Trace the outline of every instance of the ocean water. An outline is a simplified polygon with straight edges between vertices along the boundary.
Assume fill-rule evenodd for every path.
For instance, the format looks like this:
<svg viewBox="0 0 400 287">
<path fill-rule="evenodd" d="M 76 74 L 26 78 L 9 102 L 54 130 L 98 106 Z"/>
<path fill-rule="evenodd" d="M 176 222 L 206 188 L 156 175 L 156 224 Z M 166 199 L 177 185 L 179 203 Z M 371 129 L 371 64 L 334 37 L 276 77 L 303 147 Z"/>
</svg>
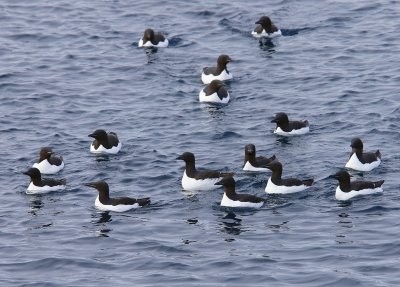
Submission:
<svg viewBox="0 0 400 287">
<path fill-rule="evenodd" d="M 0 286 L 396 286 L 400 286 L 400 177 L 400 40 L 398 36 L 400 7 L 398 1 L 246 1 L 54 1 L 2 0 L 0 4 L 0 127 L 1 131 Z M 193 193 L 182 191 L 180 183 L 184 163 L 174 159 L 186 150 L 195 153 L 198 167 L 236 172 L 237 191 L 265 197 L 268 202 L 259 210 L 236 210 L 218 206 L 224 191 Z M 381 166 L 368 173 L 355 173 L 354 177 L 369 180 L 385 179 L 383 194 L 357 198 L 348 202 L 337 202 L 333 196 L 338 182 L 327 177 L 343 167 L 349 155 L 351 137 L 362 137 L 366 151 L 380 149 L 383 159 Z M 256 145 L 258 155 L 276 155 L 284 165 L 284 176 L 316 179 L 315 185 L 307 191 L 290 195 L 268 195 L 263 191 L 270 173 L 249 174 L 242 171 L 244 147 L 248 142 Z M 50 146 L 64 157 L 66 168 L 54 177 L 68 179 L 65 191 L 36 196 L 24 194 L 30 180 L 21 173 L 35 163 L 41 146 Z M 222 52 L 235 59 L 228 66 L 235 78 L 227 85 L 233 100 L 222 108 L 198 103 L 198 93 L 203 87 L 200 78 L 202 68 L 213 64 Z M 149 207 L 120 214 L 98 211 L 94 206 L 96 191 L 82 184 L 101 179 L 108 181 L 113 196 L 151 197 L 152 203 Z M 275 136 L 270 121 L 274 114 L 283 111 L 294 119 L 308 118 L 312 131 L 307 135 L 285 139 Z M 87 135 L 98 128 L 117 132 L 123 145 L 117 156 L 97 156 L 89 153 L 90 139 Z M 264 14 L 269 16 L 284 33 L 278 40 L 260 42 L 249 35 L 257 19 Z M 170 38 L 170 47 L 155 51 L 139 49 L 137 44 L 147 26 L 163 32 Z"/>
</svg>

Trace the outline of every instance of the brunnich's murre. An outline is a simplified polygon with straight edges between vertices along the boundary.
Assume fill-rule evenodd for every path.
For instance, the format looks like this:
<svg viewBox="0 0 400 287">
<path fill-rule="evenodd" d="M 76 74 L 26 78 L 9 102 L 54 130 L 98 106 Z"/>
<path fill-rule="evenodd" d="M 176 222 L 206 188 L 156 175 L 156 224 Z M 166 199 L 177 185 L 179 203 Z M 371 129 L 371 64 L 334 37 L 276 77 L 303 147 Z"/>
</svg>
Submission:
<svg viewBox="0 0 400 287">
<path fill-rule="evenodd" d="M 111 132 L 107 133 L 106 131 L 101 129 L 97 129 L 92 133 L 87 136 L 94 138 L 95 139 L 92 143 L 90 147 L 90 152 L 95 153 L 102 153 L 117 154 L 120 150 L 122 145 L 118 138 L 117 134 L 115 132 Z"/>
<path fill-rule="evenodd" d="M 169 42 L 167 38 L 160 32 L 156 32 L 152 29 L 146 29 L 142 38 L 139 40 L 138 47 L 150 47 L 163 48 L 168 46 Z"/>
<path fill-rule="evenodd" d="M 379 150 L 372 152 L 363 152 L 363 143 L 360 138 L 353 138 L 351 142 L 352 151 L 349 159 L 345 166 L 347 168 L 359 171 L 370 171 L 375 168 L 379 166 L 381 162 L 381 154 Z"/>
<path fill-rule="evenodd" d="M 99 209 L 103 211 L 108 211 L 123 212 L 127 211 L 131 209 L 142 207 L 150 204 L 150 198 L 147 197 L 138 199 L 127 197 L 110 198 L 109 193 L 109 188 L 108 184 L 104 181 L 96 181 L 98 182 L 85 183 L 85 187 L 86 186 L 94 188 L 98 191 L 98 195 L 95 201 L 95 206 Z"/>
<path fill-rule="evenodd" d="M 274 133 L 282 136 L 301 135 L 305 134 L 309 132 L 309 123 L 307 120 L 299 121 L 289 121 L 289 119 L 286 113 L 281 112 L 276 114 L 274 119 L 270 121 L 272 122 L 270 123 L 276 123 L 276 128 L 274 131 Z"/>
<path fill-rule="evenodd" d="M 276 159 L 276 156 L 274 155 L 269 158 L 261 156 L 256 157 L 256 148 L 254 144 L 248 144 L 245 146 L 245 150 L 244 163 L 243 170 L 248 171 L 266 171 L 268 170 L 267 165 Z"/>
<path fill-rule="evenodd" d="M 232 73 L 229 72 L 227 68 L 227 64 L 233 60 L 227 55 L 222 54 L 218 57 L 217 62 L 217 66 L 215 67 L 207 67 L 203 68 L 203 71 L 201 76 L 203 84 L 209 84 L 213 80 L 218 79 L 216 80 L 224 81 L 232 79 L 233 77 Z"/>
<path fill-rule="evenodd" d="M 230 99 L 230 95 L 223 82 L 219 80 L 214 80 L 199 92 L 199 101 L 202 102 L 221 104 L 226 104 L 228 103 Z"/>
<path fill-rule="evenodd" d="M 219 181 L 224 177 L 233 175 L 233 173 L 229 173 L 217 171 L 207 170 L 197 170 L 195 166 L 195 158 L 194 153 L 186 152 L 176 158 L 177 160 L 181 160 L 185 161 L 185 170 L 182 179 L 182 189 L 189 191 L 202 191 L 213 190 L 220 187 L 214 184 Z"/>
<path fill-rule="evenodd" d="M 34 163 L 32 167 L 39 169 L 42 175 L 43 174 L 54 174 L 62 170 L 64 167 L 63 157 L 60 155 L 54 153 L 51 147 L 42 147 L 40 151 L 38 163 Z"/>
<path fill-rule="evenodd" d="M 22 173 L 29 176 L 31 180 L 26 192 L 28 194 L 36 194 L 47 193 L 52 191 L 63 190 L 66 188 L 66 180 L 64 179 L 58 179 L 42 178 L 41 176 L 41 172 L 36 168 L 30 168 L 26 171 Z"/>
<path fill-rule="evenodd" d="M 269 38 L 273 38 L 281 36 L 282 34 L 281 30 L 276 27 L 268 16 L 263 16 L 254 24 L 259 24 L 251 33 L 254 37 L 259 38 L 265 37 Z"/>
</svg>

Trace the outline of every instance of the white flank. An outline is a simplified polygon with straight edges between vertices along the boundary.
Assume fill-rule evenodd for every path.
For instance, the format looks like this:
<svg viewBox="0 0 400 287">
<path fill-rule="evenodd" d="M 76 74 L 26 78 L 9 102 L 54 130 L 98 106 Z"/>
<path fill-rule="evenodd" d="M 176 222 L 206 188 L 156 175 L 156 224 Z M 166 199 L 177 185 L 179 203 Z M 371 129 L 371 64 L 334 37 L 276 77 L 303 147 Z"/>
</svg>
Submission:
<svg viewBox="0 0 400 287">
<path fill-rule="evenodd" d="M 67 187 L 64 185 L 60 185 L 49 187 L 51 186 L 42 186 L 44 187 L 36 186 L 32 183 L 31 181 L 26 192 L 26 194 L 41 194 L 48 193 L 54 191 L 61 190 L 63 190 Z"/>
<path fill-rule="evenodd" d="M 308 126 L 303 128 L 295 130 L 297 129 L 295 129 L 290 132 L 286 132 L 284 131 L 279 127 L 277 127 L 274 131 L 274 133 L 279 135 L 284 136 L 300 135 L 307 134 L 309 131 L 309 126 Z"/>
<path fill-rule="evenodd" d="M 208 84 L 212 82 L 212 81 L 217 79 L 218 80 L 224 81 L 232 79 L 233 77 L 232 73 L 227 73 L 225 69 L 221 72 L 221 74 L 217 76 L 215 76 L 212 74 L 206 75 L 203 71 L 201 77 L 202 81 L 204 84 Z"/>
<path fill-rule="evenodd" d="M 383 191 L 382 187 L 378 187 L 373 189 L 365 189 L 357 191 L 353 190 L 349 192 L 343 192 L 340 188 L 340 186 L 338 186 L 335 193 L 335 198 L 338 200 L 343 201 L 348 200 L 356 196 L 361 195 L 366 195 L 383 192 Z"/>
<path fill-rule="evenodd" d="M 62 162 L 60 166 L 50 164 L 47 159 L 46 159 L 38 163 L 36 163 L 31 167 L 36 168 L 40 170 L 41 174 L 54 174 L 58 172 L 64 168 L 64 162 Z"/>
<path fill-rule="evenodd" d="M 243 168 L 244 171 L 268 171 L 268 169 L 267 168 L 257 167 L 252 166 L 252 165 L 248 160 Z"/>
<path fill-rule="evenodd" d="M 267 33 L 264 28 L 263 31 L 260 33 L 258 33 L 253 30 L 251 33 L 255 38 L 263 38 L 261 37 L 270 38 L 275 38 L 281 36 L 282 36 L 282 34 L 281 30 L 279 30 L 275 32 L 271 33 Z"/>
<path fill-rule="evenodd" d="M 217 178 L 203 179 L 197 180 L 193 178 L 188 177 L 186 174 L 186 169 L 185 171 L 182 178 L 182 187 L 184 190 L 191 191 L 204 191 L 213 190 L 219 188 L 220 186 L 214 184 L 217 183 L 220 179 L 221 178 Z"/>
<path fill-rule="evenodd" d="M 345 166 L 346 168 L 350 168 L 354 170 L 363 171 L 370 171 L 375 168 L 379 166 L 381 162 L 381 161 L 378 157 L 378 160 L 371 163 L 362 164 L 359 160 L 356 154 L 357 153 L 353 153 L 349 160 L 346 164 Z"/>
<path fill-rule="evenodd" d="M 296 186 L 289 186 L 291 187 L 285 186 L 280 186 L 276 185 L 272 182 L 271 178 L 269 178 L 265 191 L 266 193 L 275 194 L 286 194 L 298 192 L 302 191 L 308 188 L 309 186 L 304 185 Z"/>
<path fill-rule="evenodd" d="M 225 193 L 224 193 L 223 197 L 221 201 L 221 206 L 230 207 L 239 207 L 246 208 L 244 207 L 255 208 L 260 208 L 262 205 L 263 207 L 264 202 L 255 203 L 249 202 L 234 201 L 228 198 Z"/>
<path fill-rule="evenodd" d="M 132 205 L 122 205 L 124 204 L 116 205 L 105 205 L 100 202 L 99 197 L 98 195 L 95 202 L 95 206 L 100 210 L 105 211 L 123 212 L 127 211 L 131 209 L 138 208 L 140 204 L 136 203 Z"/>
<path fill-rule="evenodd" d="M 205 93 L 203 88 L 199 94 L 199 101 L 201 102 L 205 102 L 222 104 L 226 104 L 229 102 L 230 98 L 229 91 L 228 93 L 228 97 L 226 97 L 221 100 L 218 96 L 217 92 L 214 93 L 208 96 L 207 97 Z"/>
<path fill-rule="evenodd" d="M 160 42 L 156 45 L 154 45 L 151 41 L 147 41 L 144 45 L 143 43 L 143 39 L 140 39 L 138 45 L 138 47 L 152 47 L 163 48 L 168 47 L 169 43 L 168 39 L 163 40 L 165 41 Z"/>
<path fill-rule="evenodd" d="M 120 143 L 119 141 L 118 146 L 110 148 L 112 149 L 107 149 L 100 145 L 97 150 L 95 149 L 93 144 L 91 144 L 90 148 L 90 152 L 95 153 L 102 153 L 117 154 L 120 150 L 122 146 L 121 142 Z"/>
</svg>

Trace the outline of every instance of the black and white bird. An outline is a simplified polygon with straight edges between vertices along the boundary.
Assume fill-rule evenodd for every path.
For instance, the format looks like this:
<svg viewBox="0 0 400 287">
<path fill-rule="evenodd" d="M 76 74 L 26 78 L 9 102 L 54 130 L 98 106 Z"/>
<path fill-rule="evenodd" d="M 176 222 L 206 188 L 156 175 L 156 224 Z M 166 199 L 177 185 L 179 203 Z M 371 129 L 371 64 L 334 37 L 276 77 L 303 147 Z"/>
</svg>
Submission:
<svg viewBox="0 0 400 287">
<path fill-rule="evenodd" d="M 186 152 L 176 158 L 178 160 L 183 160 L 185 163 L 185 170 L 182 179 L 182 189 L 189 191 L 202 191 L 213 190 L 219 187 L 214 184 L 219 181 L 224 177 L 233 175 L 233 173 L 226 173 L 218 171 L 208 170 L 197 170 L 195 166 L 195 158 L 194 153 Z"/>
<path fill-rule="evenodd" d="M 276 128 L 273 133 L 280 135 L 285 136 L 297 135 L 301 135 L 305 134 L 309 132 L 309 123 L 307 120 L 299 121 L 289 121 L 289 119 L 286 113 L 281 112 L 276 114 L 274 119 L 270 121 L 272 122 L 270 123 L 276 123 Z"/>
<path fill-rule="evenodd" d="M 313 183 L 313 179 L 302 180 L 294 178 L 282 178 L 282 172 L 283 168 L 281 163 L 276 160 L 266 165 L 272 172 L 272 174 L 268 181 L 265 191 L 268 193 L 275 193 L 284 194 L 298 192 L 302 191 L 310 187 Z"/>
<path fill-rule="evenodd" d="M 117 154 L 120 150 L 122 145 L 118 138 L 117 134 L 115 132 L 111 132 L 107 133 L 106 131 L 101 129 L 98 129 L 93 132 L 94 133 L 87 135 L 95 139 L 92 143 L 90 147 L 90 152 L 95 153 L 102 153 Z"/>
<path fill-rule="evenodd" d="M 261 198 L 254 195 L 246 194 L 240 194 L 236 193 L 235 188 L 236 183 L 233 177 L 229 176 L 217 182 L 216 185 L 222 185 L 224 188 L 224 194 L 220 205 L 227 207 L 241 207 L 260 208 L 264 204 L 265 200 Z"/>
<path fill-rule="evenodd" d="M 202 102 L 211 103 L 222 104 L 226 104 L 228 103 L 230 99 L 230 95 L 223 82 L 219 80 L 214 80 L 199 92 L 199 101 Z"/>
<path fill-rule="evenodd" d="M 348 161 L 345 166 L 346 168 L 350 168 L 354 170 L 361 171 L 370 171 L 375 168 L 379 166 L 381 162 L 381 154 L 379 150 L 372 152 L 363 152 L 363 143 L 360 138 L 353 138 L 351 142 L 352 151 L 351 152 L 350 157 Z"/>
<path fill-rule="evenodd" d="M 98 182 L 85 183 L 86 186 L 94 188 L 98 191 L 98 195 L 95 201 L 95 206 L 99 209 L 103 211 L 107 211 L 124 212 L 136 208 L 142 207 L 150 204 L 150 198 L 147 197 L 138 199 L 127 197 L 110 198 L 109 193 L 109 188 L 108 184 L 104 181 L 96 181 Z"/>
<path fill-rule="evenodd" d="M 64 168 L 64 164 L 62 156 L 54 153 L 51 147 L 42 147 L 40 151 L 39 159 L 38 162 L 33 164 L 33 167 L 39 169 L 39 171 L 43 174 L 54 174 L 60 171 Z"/>
<path fill-rule="evenodd" d="M 259 24 L 251 33 L 254 37 L 258 38 L 265 37 L 270 38 L 274 38 L 282 35 L 282 32 L 272 23 L 271 19 L 267 16 L 263 16 L 254 24 Z"/>
<path fill-rule="evenodd" d="M 350 174 L 346 171 L 340 171 L 332 176 L 339 181 L 339 185 L 336 189 L 335 195 L 336 199 L 341 201 L 348 200 L 356 196 L 365 195 L 384 192 L 382 186 L 385 180 L 375 181 L 376 182 L 370 181 L 355 181 L 351 182 L 350 178 Z"/>
<path fill-rule="evenodd" d="M 167 38 L 160 32 L 156 32 L 152 29 L 146 29 L 143 36 L 139 41 L 138 46 L 141 47 L 150 47 L 163 48 L 168 46 L 169 42 Z"/>
<path fill-rule="evenodd" d="M 25 172 L 22 173 L 29 176 L 31 180 L 26 192 L 28 194 L 38 194 L 47 193 L 52 191 L 63 190 L 66 188 L 66 180 L 64 179 L 58 179 L 42 178 L 41 176 L 41 172 L 36 168 L 30 168 Z"/>
<path fill-rule="evenodd" d="M 268 169 L 267 165 L 276 159 L 275 155 L 269 158 L 261 156 L 257 157 L 256 156 L 256 148 L 254 144 L 247 144 L 245 147 L 244 163 L 243 170 L 248 171 L 267 171 Z"/>
<path fill-rule="evenodd" d="M 227 64 L 233 60 L 227 55 L 222 54 L 218 57 L 217 62 L 217 66 L 215 67 L 207 67 L 203 68 L 203 71 L 201 76 L 203 84 L 209 84 L 213 80 L 217 80 L 224 81 L 232 79 L 233 77 L 232 73 L 229 72 L 227 68 Z"/>
</svg>

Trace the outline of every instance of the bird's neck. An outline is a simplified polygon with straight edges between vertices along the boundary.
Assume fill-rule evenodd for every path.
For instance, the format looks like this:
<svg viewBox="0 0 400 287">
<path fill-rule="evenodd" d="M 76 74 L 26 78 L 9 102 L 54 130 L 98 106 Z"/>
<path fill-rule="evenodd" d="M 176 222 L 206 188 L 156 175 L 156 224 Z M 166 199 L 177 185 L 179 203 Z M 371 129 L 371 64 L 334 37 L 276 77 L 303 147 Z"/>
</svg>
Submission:
<svg viewBox="0 0 400 287">
<path fill-rule="evenodd" d="M 281 181 L 282 173 L 282 168 L 278 168 L 280 169 L 276 169 L 272 170 L 271 181 L 276 184 L 280 181 Z"/>
<path fill-rule="evenodd" d="M 185 163 L 186 167 L 185 165 L 186 175 L 189 177 L 193 177 L 191 178 L 195 177 L 196 170 L 195 166 L 195 162 L 187 162 Z"/>
</svg>

